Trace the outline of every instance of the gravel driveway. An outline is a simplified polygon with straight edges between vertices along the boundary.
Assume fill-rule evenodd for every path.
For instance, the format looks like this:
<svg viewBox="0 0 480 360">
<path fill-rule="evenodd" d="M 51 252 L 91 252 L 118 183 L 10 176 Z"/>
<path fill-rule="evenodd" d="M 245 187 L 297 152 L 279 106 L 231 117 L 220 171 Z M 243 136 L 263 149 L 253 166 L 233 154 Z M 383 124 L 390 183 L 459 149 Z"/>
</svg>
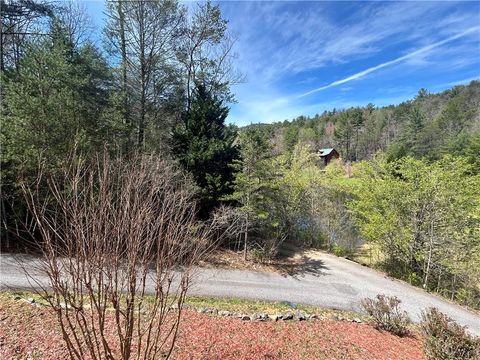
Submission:
<svg viewBox="0 0 480 360">
<path fill-rule="evenodd" d="M 461 324 L 466 325 L 473 334 L 480 335 L 480 316 L 474 312 L 398 280 L 389 278 L 376 271 L 345 259 L 321 252 L 308 252 L 305 265 L 302 270 L 286 275 L 276 273 L 258 272 L 242 270 L 215 269 L 199 268 L 196 272 L 193 286 L 190 294 L 237 298 L 279 301 L 308 304 L 329 308 L 356 311 L 360 311 L 360 301 L 366 297 L 373 297 L 378 294 L 394 295 L 402 300 L 402 308 L 407 311 L 413 320 L 418 321 L 422 310 L 428 307 L 434 306 Z M 16 260 L 10 254 L 1 254 L 0 259 L 0 290 L 15 288 L 27 289 L 31 287 Z M 28 265 L 33 260 L 23 257 L 24 263 Z"/>
</svg>

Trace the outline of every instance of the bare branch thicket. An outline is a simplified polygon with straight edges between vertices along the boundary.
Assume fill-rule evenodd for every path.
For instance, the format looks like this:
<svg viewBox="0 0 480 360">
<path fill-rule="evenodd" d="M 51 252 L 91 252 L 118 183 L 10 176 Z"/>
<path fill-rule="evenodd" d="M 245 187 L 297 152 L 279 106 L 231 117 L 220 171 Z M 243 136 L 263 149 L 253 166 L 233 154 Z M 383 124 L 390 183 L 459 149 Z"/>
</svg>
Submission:
<svg viewBox="0 0 480 360">
<path fill-rule="evenodd" d="M 224 242 L 234 243 L 238 249 L 242 246 L 242 236 L 244 232 L 245 224 L 245 214 L 234 207 L 226 205 L 220 205 L 213 213 L 211 217 L 211 227 L 215 235 L 215 238 Z M 219 244 L 217 240 L 215 244 Z"/>
<path fill-rule="evenodd" d="M 213 224 L 199 223 L 196 219 L 192 188 L 182 174 L 166 162 L 143 156 L 135 156 L 129 160 L 113 159 L 106 155 L 102 155 L 88 162 L 77 158 L 71 161 L 61 177 L 42 179 L 42 170 L 35 184 L 22 186 L 35 222 L 31 232 L 37 236 L 43 256 L 37 269 L 26 269 L 31 281 L 36 281 L 32 271 L 40 271 L 48 276 L 48 286 L 37 281 L 42 296 L 47 300 L 57 317 L 71 359 L 151 359 L 170 356 L 177 336 L 182 307 L 191 280 L 193 265 L 209 247 Z M 47 182 L 48 198 L 42 187 Z"/>
<path fill-rule="evenodd" d="M 87 11 L 85 3 L 77 1 L 70 0 L 68 1 L 61 2 L 57 4 L 58 16 L 62 22 L 64 31 L 65 31 L 71 44 L 76 48 L 86 44 L 90 40 L 89 35 L 94 32 L 94 25 Z"/>
</svg>

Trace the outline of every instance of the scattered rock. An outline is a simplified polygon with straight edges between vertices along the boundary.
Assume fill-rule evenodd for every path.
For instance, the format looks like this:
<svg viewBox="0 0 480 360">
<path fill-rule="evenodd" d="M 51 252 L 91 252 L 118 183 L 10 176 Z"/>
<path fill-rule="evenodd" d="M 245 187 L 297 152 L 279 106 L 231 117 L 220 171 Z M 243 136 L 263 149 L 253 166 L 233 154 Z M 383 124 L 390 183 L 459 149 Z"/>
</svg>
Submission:
<svg viewBox="0 0 480 360">
<path fill-rule="evenodd" d="M 277 321 L 282 319 L 282 315 L 276 314 L 274 315 L 269 315 L 269 318 L 276 322 Z"/>
<path fill-rule="evenodd" d="M 305 314 L 301 313 L 302 312 L 297 312 L 295 316 L 298 321 L 305 321 L 306 319 L 306 318 Z"/>
<path fill-rule="evenodd" d="M 261 313 L 259 314 L 255 314 L 252 316 L 252 320 L 265 321 L 269 319 L 269 315 L 265 313 Z"/>
<path fill-rule="evenodd" d="M 331 314 L 327 317 L 316 314 L 308 314 L 300 311 L 292 312 L 288 312 L 281 314 L 270 315 L 266 313 L 260 313 L 248 314 L 233 312 L 225 310 L 219 310 L 215 308 L 202 307 L 194 308 L 196 307 L 189 307 L 191 308 L 199 313 L 216 315 L 224 317 L 235 317 L 245 321 L 266 321 L 271 320 L 275 322 L 282 320 L 295 320 L 299 321 L 332 319 L 338 321 L 350 321 L 356 323 L 362 323 L 363 321 L 358 318 L 348 319 L 342 316 L 335 314 Z M 169 309 L 178 309 L 178 305 L 174 304 Z M 183 307 L 186 308 L 190 306 L 187 305 Z"/>
<path fill-rule="evenodd" d="M 72 308 L 71 305 L 67 304 L 63 302 L 61 302 L 60 305 L 61 308 L 66 309 L 70 309 Z"/>
<path fill-rule="evenodd" d="M 269 315 L 265 313 L 263 313 L 259 316 L 261 316 L 260 319 L 261 321 L 265 321 L 269 320 Z"/>
<path fill-rule="evenodd" d="M 36 303 L 35 299 L 31 298 L 29 298 L 28 297 L 27 302 L 31 304 L 35 304 Z"/>
<path fill-rule="evenodd" d="M 22 299 L 21 296 L 17 295 L 14 297 L 14 300 L 21 300 Z"/>
</svg>

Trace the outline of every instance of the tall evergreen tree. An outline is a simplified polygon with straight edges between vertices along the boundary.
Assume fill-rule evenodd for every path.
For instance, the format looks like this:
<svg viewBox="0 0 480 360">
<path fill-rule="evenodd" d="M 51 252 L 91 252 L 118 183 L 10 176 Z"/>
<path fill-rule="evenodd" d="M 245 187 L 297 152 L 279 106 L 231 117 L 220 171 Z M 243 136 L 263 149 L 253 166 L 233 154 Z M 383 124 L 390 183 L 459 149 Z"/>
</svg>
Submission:
<svg viewBox="0 0 480 360">
<path fill-rule="evenodd" d="M 38 155 L 41 154 L 53 164 L 57 161 L 61 161 L 74 143 L 85 150 L 94 145 L 101 145 L 105 140 L 108 132 L 107 125 L 102 123 L 102 113 L 107 105 L 110 78 L 108 65 L 98 52 L 90 43 L 78 49 L 68 40 L 61 23 L 54 21 L 51 36 L 38 43 L 30 45 L 16 75 L 8 80 L 4 88 L 5 101 L 2 108 L 5 121 L 2 131 L 2 142 L 4 146 L 3 160 L 18 162 L 35 167 Z"/>
<path fill-rule="evenodd" d="M 191 104 L 190 110 L 185 112 L 179 125 L 174 128 L 173 135 L 173 156 L 177 158 L 184 168 L 191 173 L 200 189 L 201 203 L 201 215 L 205 216 L 217 205 L 221 197 L 231 192 L 231 185 L 233 170 L 230 165 L 238 156 L 238 150 L 234 143 L 236 136 L 236 128 L 230 125 L 226 126 L 225 121 L 229 110 L 219 98 L 207 91 L 206 87 L 202 85 L 197 85 Z"/>
<path fill-rule="evenodd" d="M 335 126 L 334 133 L 334 137 L 337 142 L 342 154 L 342 157 L 348 160 L 352 160 L 352 149 L 351 151 L 355 130 L 350 117 L 348 111 L 343 111 L 345 112 L 340 113 L 339 117 Z"/>
<path fill-rule="evenodd" d="M 270 163 L 266 162 L 271 154 L 271 146 L 266 135 L 260 129 L 253 127 L 248 127 L 239 134 L 240 158 L 234 162 L 234 167 L 236 171 L 234 182 L 234 192 L 229 198 L 236 201 L 241 205 L 237 208 L 244 221 L 243 233 L 244 237 L 243 251 L 245 261 L 247 257 L 248 241 L 248 237 L 251 225 L 259 215 L 259 211 L 263 210 L 259 204 L 264 195 L 262 192 L 269 177 L 270 169 Z"/>
</svg>

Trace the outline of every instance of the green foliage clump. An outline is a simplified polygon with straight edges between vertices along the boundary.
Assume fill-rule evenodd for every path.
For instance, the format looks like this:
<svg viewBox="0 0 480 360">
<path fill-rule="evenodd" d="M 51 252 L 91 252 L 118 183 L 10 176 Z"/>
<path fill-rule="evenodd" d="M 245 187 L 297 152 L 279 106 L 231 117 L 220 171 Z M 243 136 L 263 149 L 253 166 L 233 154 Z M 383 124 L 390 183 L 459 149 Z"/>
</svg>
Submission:
<svg viewBox="0 0 480 360">
<path fill-rule="evenodd" d="M 466 304 L 478 307 L 480 275 L 478 265 L 480 257 L 480 217 L 478 202 L 480 195 L 480 177 L 472 171 L 472 166 L 466 158 L 447 156 L 433 163 L 408 157 L 388 163 L 381 156 L 373 161 L 359 164 L 352 183 L 351 190 L 354 195 L 348 206 L 352 213 L 364 239 L 379 245 L 387 258 L 384 264 L 385 269 L 392 274 L 410 281 L 415 284 L 421 284 L 424 288 L 440 292 L 455 298 L 458 291 L 462 289 L 469 289 L 461 294 Z"/>
<path fill-rule="evenodd" d="M 225 120 L 228 114 L 228 108 L 223 105 L 223 101 L 207 91 L 206 86 L 198 85 L 190 108 L 184 115 L 182 121 L 173 131 L 173 153 L 180 163 L 193 177 L 200 190 L 201 204 L 201 210 L 205 216 L 218 204 L 218 200 L 230 192 L 233 171 L 230 165 L 237 157 L 238 151 L 234 143 L 236 136 L 236 127 L 226 125 Z"/>
</svg>

